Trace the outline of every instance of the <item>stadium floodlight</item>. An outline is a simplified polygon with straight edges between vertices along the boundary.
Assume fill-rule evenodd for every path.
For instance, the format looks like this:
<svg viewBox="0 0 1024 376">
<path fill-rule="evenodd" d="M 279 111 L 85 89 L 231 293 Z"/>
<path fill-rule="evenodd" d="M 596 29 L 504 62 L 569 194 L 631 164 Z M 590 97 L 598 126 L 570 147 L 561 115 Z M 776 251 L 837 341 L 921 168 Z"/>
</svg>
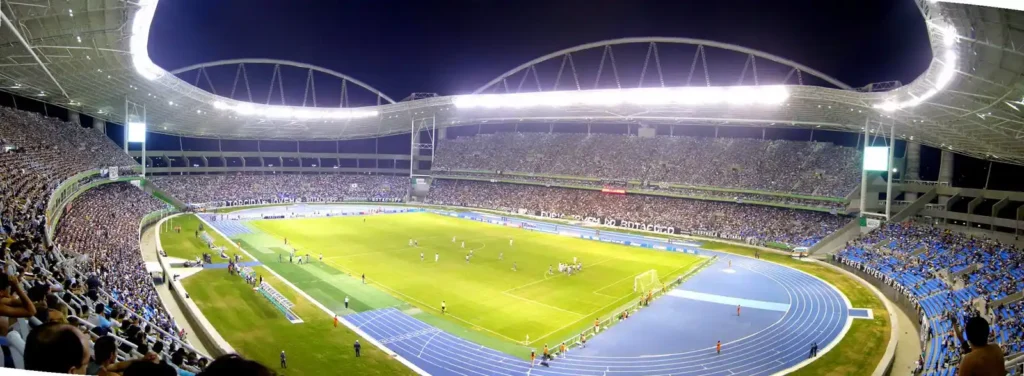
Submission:
<svg viewBox="0 0 1024 376">
<path fill-rule="evenodd" d="M 703 105 L 776 105 L 785 102 L 789 96 L 789 90 L 783 86 L 738 86 L 736 87 L 698 87 L 650 88 L 541 92 L 531 93 L 462 95 L 454 98 L 453 103 L 457 108 L 468 109 L 480 108 L 485 109 L 508 108 L 587 106 L 612 107 L 623 105 L 657 106 L 676 105 L 696 106 Z"/>
<path fill-rule="evenodd" d="M 942 30 L 943 38 L 943 44 L 946 49 L 942 55 L 941 59 L 936 59 L 942 66 L 935 78 L 933 87 L 921 94 L 916 96 L 910 93 L 911 99 L 903 101 L 899 101 L 891 99 L 879 104 L 872 105 L 874 108 L 889 112 L 905 108 L 911 108 L 919 105 L 926 100 L 932 97 L 945 88 L 952 80 L 956 72 L 957 54 L 955 50 L 955 45 L 958 38 L 955 28 L 951 25 L 945 27 L 935 26 Z"/>
<path fill-rule="evenodd" d="M 888 162 L 889 164 L 889 147 L 865 147 L 864 154 L 863 169 L 866 171 L 888 171 L 889 169 Z"/>
<path fill-rule="evenodd" d="M 128 142 L 133 143 L 145 143 L 146 139 L 147 125 L 143 122 L 128 122 Z"/>
<path fill-rule="evenodd" d="M 133 65 L 138 73 L 145 78 L 149 80 L 154 80 L 159 78 L 168 73 L 158 66 L 150 59 L 148 51 L 148 43 L 150 27 L 155 14 L 158 0 L 139 0 L 137 3 L 139 10 L 135 13 L 135 17 L 131 29 L 132 33 L 129 43 L 129 48 Z"/>
<path fill-rule="evenodd" d="M 279 106 L 259 105 L 246 102 L 236 102 L 217 101 L 212 104 L 215 109 L 230 111 L 242 116 L 258 116 L 273 119 L 330 120 L 339 120 L 372 117 L 378 116 L 379 112 L 375 110 L 367 110 L 348 108 L 309 108 L 286 106 Z"/>
</svg>

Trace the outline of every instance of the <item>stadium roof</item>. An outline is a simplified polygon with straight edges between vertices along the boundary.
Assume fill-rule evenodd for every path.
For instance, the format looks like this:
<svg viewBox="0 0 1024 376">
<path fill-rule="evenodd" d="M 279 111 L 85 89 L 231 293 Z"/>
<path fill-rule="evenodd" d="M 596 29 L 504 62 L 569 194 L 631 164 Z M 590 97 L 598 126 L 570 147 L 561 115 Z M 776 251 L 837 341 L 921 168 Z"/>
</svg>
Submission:
<svg viewBox="0 0 1024 376">
<path fill-rule="evenodd" d="M 882 124 L 895 123 L 897 136 L 964 154 L 1024 165 L 1024 22 L 1024 12 L 973 5 L 915 0 L 925 18 L 934 57 L 928 69 L 913 82 L 888 92 L 861 92 L 794 62 L 741 47 L 675 38 L 634 38 L 601 42 L 557 52 L 513 70 L 480 89 L 505 89 L 506 94 L 485 97 L 449 96 L 355 108 L 311 108 L 245 103 L 205 91 L 154 65 L 148 55 L 148 33 L 158 0 L 71 0 L 66 1 L 24 0 L 3 4 L 0 52 L 6 59 L 0 66 L 0 89 L 115 122 L 124 122 L 126 98 L 145 105 L 148 125 L 152 131 L 183 136 L 246 139 L 331 140 L 408 133 L 416 119 L 432 119 L 439 127 L 501 122 L 635 123 L 639 125 L 696 124 L 817 128 L 861 132 L 870 118 L 872 131 Z M 508 88 L 537 80 L 537 88 L 544 92 L 534 66 L 542 61 L 562 59 L 572 65 L 572 52 L 579 48 L 603 48 L 611 56 L 610 46 L 622 43 L 683 43 L 698 44 L 702 48 L 724 48 L 749 54 L 757 84 L 756 64 L 771 61 L 793 67 L 796 74 L 813 74 L 832 87 L 799 85 L 785 80 L 781 94 L 775 86 L 726 91 L 700 86 L 682 89 L 642 88 L 624 89 L 615 75 L 617 90 L 586 90 L 576 79 L 576 86 L 554 84 L 561 93 L 514 93 Z M 956 1 L 991 3 L 996 0 Z"/>
</svg>

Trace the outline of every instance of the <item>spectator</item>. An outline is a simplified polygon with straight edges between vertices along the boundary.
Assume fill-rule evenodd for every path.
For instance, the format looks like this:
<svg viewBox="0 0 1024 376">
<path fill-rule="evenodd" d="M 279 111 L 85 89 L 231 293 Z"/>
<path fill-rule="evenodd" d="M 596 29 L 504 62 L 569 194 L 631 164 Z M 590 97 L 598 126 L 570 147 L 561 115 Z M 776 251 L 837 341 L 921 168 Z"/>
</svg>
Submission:
<svg viewBox="0 0 1024 376">
<path fill-rule="evenodd" d="M 25 347 L 24 361 L 26 370 L 59 373 L 84 374 L 88 365 L 91 353 L 88 338 L 72 325 L 48 323 L 32 330 L 27 339 Z"/>
<path fill-rule="evenodd" d="M 19 279 L 16 275 L 9 275 L 5 277 L 0 277 L 0 316 L 5 316 L 9 318 L 30 317 L 36 315 L 37 311 L 36 306 L 25 291 Z"/>
<path fill-rule="evenodd" d="M 959 376 L 1002 376 L 1006 374 L 1004 357 L 1002 349 L 997 345 L 988 343 L 989 331 L 989 323 L 982 317 L 973 317 L 967 320 L 966 329 L 967 342 L 970 346 L 970 351 L 963 356 L 959 368 Z M 962 335 L 954 319 L 954 329 L 958 338 L 963 342 Z"/>
</svg>

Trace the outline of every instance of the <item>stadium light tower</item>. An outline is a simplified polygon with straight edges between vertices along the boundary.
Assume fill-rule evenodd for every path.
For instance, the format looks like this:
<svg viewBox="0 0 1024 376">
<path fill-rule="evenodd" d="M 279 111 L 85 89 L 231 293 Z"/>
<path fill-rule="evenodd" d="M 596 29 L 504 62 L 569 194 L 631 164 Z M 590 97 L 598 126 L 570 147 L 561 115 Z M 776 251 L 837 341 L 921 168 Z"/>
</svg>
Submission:
<svg viewBox="0 0 1024 376">
<path fill-rule="evenodd" d="M 146 150 L 147 120 L 146 107 L 144 103 L 133 102 L 126 95 L 125 100 L 124 135 L 124 148 L 126 153 L 128 153 L 128 143 L 141 143 L 141 153 L 142 175 L 145 178 L 146 170 Z"/>
<path fill-rule="evenodd" d="M 895 126 L 895 119 L 890 117 L 887 122 L 885 118 L 873 122 L 870 116 L 865 120 L 864 133 L 864 153 L 862 170 L 860 210 L 862 218 L 871 217 L 879 217 L 887 220 L 891 219 L 892 187 L 894 174 Z M 887 176 L 885 208 L 883 213 L 867 212 L 868 186 L 869 174 L 879 172 L 886 172 Z M 880 137 L 885 146 L 872 146 Z M 885 130 L 889 130 L 889 138 L 885 137 Z M 874 132 L 874 139 L 869 137 Z"/>
</svg>

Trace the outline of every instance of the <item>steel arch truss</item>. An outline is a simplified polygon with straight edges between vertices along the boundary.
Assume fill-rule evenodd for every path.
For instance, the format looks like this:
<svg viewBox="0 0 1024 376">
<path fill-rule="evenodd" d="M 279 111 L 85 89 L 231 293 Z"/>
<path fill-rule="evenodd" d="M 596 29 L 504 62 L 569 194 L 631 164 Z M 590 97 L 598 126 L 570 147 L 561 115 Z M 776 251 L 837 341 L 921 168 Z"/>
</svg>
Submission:
<svg viewBox="0 0 1024 376">
<path fill-rule="evenodd" d="M 298 77 L 296 73 L 301 74 L 305 84 L 302 94 L 301 107 L 350 107 L 351 95 L 350 86 L 364 90 L 373 96 L 374 103 L 360 103 L 360 105 L 373 105 L 392 104 L 396 102 L 379 90 L 352 77 L 330 69 L 293 61 L 274 59 L 251 58 L 215 61 L 187 66 L 169 72 L 215 95 L 242 101 L 269 105 L 274 104 L 295 106 L 297 99 L 285 95 L 287 90 L 290 94 L 296 92 L 285 88 L 285 76 Z M 317 97 L 317 76 L 320 76 L 321 96 L 319 103 Z M 330 104 L 323 95 L 327 87 L 331 94 Z M 262 95 L 254 96 L 253 92 L 263 94 L 265 87 L 266 100 Z M 296 85 L 293 81 L 288 79 L 289 85 Z M 264 79 L 269 72 L 269 80 Z M 296 86 L 287 86 L 291 89 Z M 226 87 L 229 80 L 230 86 Z"/>
<path fill-rule="evenodd" d="M 608 40 L 585 44 L 557 51 L 537 58 L 508 71 L 475 90 L 473 94 L 490 93 L 516 93 L 523 92 L 651 87 L 758 85 L 794 85 L 815 84 L 847 90 L 852 89 L 849 85 L 818 71 L 788 59 L 745 47 L 708 40 L 672 37 L 639 37 Z M 718 64 L 708 66 L 709 55 Z"/>
</svg>

